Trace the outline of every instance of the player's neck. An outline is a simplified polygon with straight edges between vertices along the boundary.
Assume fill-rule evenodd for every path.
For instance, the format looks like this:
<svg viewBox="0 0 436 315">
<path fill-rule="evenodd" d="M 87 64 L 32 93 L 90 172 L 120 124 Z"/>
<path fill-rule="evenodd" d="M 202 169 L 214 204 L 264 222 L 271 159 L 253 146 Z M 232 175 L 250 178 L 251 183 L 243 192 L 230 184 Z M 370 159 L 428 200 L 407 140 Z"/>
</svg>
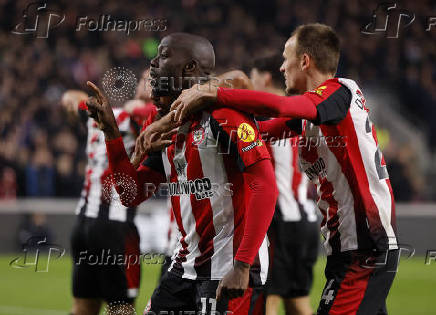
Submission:
<svg viewBox="0 0 436 315">
<path fill-rule="evenodd" d="M 310 91 L 315 89 L 328 79 L 331 79 L 335 76 L 331 74 L 325 74 L 317 71 L 313 71 L 308 77 L 306 85 L 306 91 Z"/>
</svg>

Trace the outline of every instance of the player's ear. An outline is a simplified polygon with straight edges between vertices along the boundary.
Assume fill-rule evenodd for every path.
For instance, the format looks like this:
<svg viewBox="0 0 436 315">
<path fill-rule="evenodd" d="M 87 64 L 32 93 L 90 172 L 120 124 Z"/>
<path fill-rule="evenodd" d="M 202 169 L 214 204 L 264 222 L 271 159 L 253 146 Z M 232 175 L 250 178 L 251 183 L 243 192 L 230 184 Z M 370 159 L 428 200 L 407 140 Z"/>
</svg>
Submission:
<svg viewBox="0 0 436 315">
<path fill-rule="evenodd" d="M 310 57 L 307 53 L 303 53 L 301 57 L 300 64 L 301 70 L 304 71 L 308 69 L 310 65 Z"/>
<path fill-rule="evenodd" d="M 272 77 L 271 73 L 267 72 L 265 72 L 263 76 L 264 81 L 264 85 L 267 87 L 272 85 Z"/>
</svg>

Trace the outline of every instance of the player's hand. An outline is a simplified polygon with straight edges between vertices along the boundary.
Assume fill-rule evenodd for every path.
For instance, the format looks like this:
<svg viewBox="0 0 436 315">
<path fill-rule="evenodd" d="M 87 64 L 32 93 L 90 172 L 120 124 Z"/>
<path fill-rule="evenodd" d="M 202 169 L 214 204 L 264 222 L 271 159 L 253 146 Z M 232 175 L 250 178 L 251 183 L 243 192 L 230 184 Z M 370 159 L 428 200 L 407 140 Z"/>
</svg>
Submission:
<svg viewBox="0 0 436 315">
<path fill-rule="evenodd" d="M 104 132 L 107 140 L 112 140 L 117 138 L 121 136 L 118 127 L 115 117 L 107 99 L 100 90 L 93 82 L 87 81 L 87 84 L 91 89 L 94 95 L 95 96 L 88 97 L 86 103 L 88 107 L 88 112 L 90 116 L 96 121 L 98 128 Z"/>
<path fill-rule="evenodd" d="M 175 120 L 180 122 L 193 113 L 197 112 L 215 103 L 217 94 L 217 87 L 209 84 L 200 85 L 196 83 L 191 89 L 183 90 L 179 97 L 175 100 L 171 106 L 170 111 L 175 111 Z"/>
<path fill-rule="evenodd" d="M 77 116 L 78 109 L 79 105 L 80 102 L 85 100 L 89 97 L 88 96 L 85 92 L 78 90 L 67 90 L 67 91 L 63 93 L 61 100 L 61 106 L 65 108 L 68 113 L 69 114 Z"/>
<path fill-rule="evenodd" d="M 218 300 L 222 298 L 227 299 L 231 299 L 243 296 L 245 291 L 248 287 L 249 281 L 249 272 L 250 266 L 244 262 L 235 261 L 233 269 L 228 273 L 224 277 L 220 282 L 216 291 L 216 299 Z"/>
<path fill-rule="evenodd" d="M 137 168 L 141 162 L 149 152 L 153 152 L 161 150 L 172 143 L 172 136 L 177 133 L 180 124 L 174 120 L 175 112 L 170 112 L 170 113 L 158 120 L 149 125 L 139 136 L 136 141 L 135 150 L 131 160 L 132 165 Z"/>
</svg>

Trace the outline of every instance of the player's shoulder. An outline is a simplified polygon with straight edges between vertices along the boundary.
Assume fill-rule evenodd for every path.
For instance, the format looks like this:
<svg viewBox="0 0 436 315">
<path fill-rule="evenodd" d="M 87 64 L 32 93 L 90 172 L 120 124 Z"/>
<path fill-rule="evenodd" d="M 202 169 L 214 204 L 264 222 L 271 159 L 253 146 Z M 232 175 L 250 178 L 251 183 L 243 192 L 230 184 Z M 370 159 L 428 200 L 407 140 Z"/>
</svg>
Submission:
<svg viewBox="0 0 436 315">
<path fill-rule="evenodd" d="M 327 100 L 333 100 L 341 102 L 349 103 L 351 100 L 351 90 L 348 86 L 344 84 L 340 78 L 333 78 L 325 81 L 320 85 L 316 88 L 303 94 L 310 98 L 317 105 Z"/>
<path fill-rule="evenodd" d="M 320 85 L 316 88 L 305 93 L 306 95 L 318 97 L 320 99 L 324 99 L 326 98 L 338 90 L 342 86 L 338 78 L 333 78 L 325 81 Z"/>
<path fill-rule="evenodd" d="M 250 115 L 230 108 L 224 107 L 223 108 L 219 108 L 215 109 L 210 112 L 212 118 L 216 120 L 220 120 L 220 121 L 224 120 L 230 125 L 234 126 L 238 126 L 243 123 L 254 123 L 254 121 Z"/>
</svg>

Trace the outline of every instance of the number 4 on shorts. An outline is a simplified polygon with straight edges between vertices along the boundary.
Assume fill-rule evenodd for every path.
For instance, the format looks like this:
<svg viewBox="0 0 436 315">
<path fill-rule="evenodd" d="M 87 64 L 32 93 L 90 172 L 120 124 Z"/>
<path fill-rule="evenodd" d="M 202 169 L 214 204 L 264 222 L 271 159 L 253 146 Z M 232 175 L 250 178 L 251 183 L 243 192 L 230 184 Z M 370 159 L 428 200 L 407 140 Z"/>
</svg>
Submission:
<svg viewBox="0 0 436 315">
<path fill-rule="evenodd" d="M 334 281 L 334 279 L 331 279 L 328 284 L 324 290 L 322 295 L 321 300 L 324 300 L 326 305 L 328 305 L 334 298 L 335 290 L 331 288 Z"/>
</svg>

